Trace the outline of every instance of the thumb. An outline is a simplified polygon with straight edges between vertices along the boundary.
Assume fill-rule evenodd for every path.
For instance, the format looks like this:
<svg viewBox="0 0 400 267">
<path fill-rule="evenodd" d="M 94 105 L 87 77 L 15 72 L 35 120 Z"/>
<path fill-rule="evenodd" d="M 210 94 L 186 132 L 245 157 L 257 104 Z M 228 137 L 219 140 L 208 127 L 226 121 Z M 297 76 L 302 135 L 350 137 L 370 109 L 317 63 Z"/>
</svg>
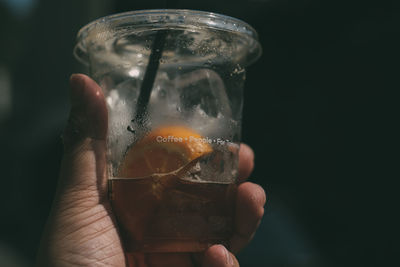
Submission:
<svg viewBox="0 0 400 267">
<path fill-rule="evenodd" d="M 71 199 L 76 198 L 82 200 L 82 198 L 91 197 L 92 200 L 98 203 L 99 199 L 105 195 L 106 183 L 105 175 L 106 159 L 106 140 L 108 120 L 106 104 L 102 91 L 95 81 L 83 74 L 73 74 L 70 79 L 70 87 L 71 108 L 69 120 L 63 136 L 64 148 L 64 154 L 61 166 L 60 177 L 57 196 L 63 195 L 69 192 L 74 192 L 74 196 L 67 196 Z"/>
<path fill-rule="evenodd" d="M 80 74 L 73 74 L 70 79 L 70 86 L 71 108 L 69 120 L 63 135 L 64 151 L 57 190 L 50 214 L 41 243 L 38 256 L 38 266 L 67 266 L 69 261 L 84 258 L 85 253 L 89 253 L 86 248 L 95 248 L 99 246 L 94 243 L 88 242 L 89 238 L 97 237 L 99 233 L 104 233 L 108 226 L 109 220 L 101 220 L 109 215 L 103 204 L 106 194 L 105 177 L 106 155 L 107 111 L 104 96 L 100 88 L 90 77 Z M 96 225 L 93 221 L 102 222 Z"/>
</svg>

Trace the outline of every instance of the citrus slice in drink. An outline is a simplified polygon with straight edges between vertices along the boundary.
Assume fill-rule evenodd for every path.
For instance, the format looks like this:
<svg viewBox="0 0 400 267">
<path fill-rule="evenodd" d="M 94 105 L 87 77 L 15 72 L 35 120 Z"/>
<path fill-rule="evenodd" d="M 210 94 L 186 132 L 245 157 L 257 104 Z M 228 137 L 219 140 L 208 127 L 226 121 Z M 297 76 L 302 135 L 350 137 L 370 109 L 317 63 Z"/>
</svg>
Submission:
<svg viewBox="0 0 400 267">
<path fill-rule="evenodd" d="M 147 177 L 156 174 L 166 174 L 177 170 L 212 152 L 212 148 L 208 142 L 199 134 L 193 130 L 187 127 L 178 125 L 170 125 L 168 126 L 162 126 L 153 130 L 129 149 L 125 157 L 124 161 L 120 167 L 118 176 L 122 178 L 136 178 Z"/>
<path fill-rule="evenodd" d="M 143 137 L 128 150 L 118 172 L 118 179 L 114 179 L 110 190 L 115 193 L 111 198 L 111 203 L 122 232 L 122 236 L 129 236 L 140 243 L 147 237 L 158 231 L 153 229 L 163 229 L 165 222 L 170 216 L 174 216 L 174 210 L 183 208 L 189 203 L 196 201 L 200 203 L 201 199 L 182 191 L 186 182 L 182 179 L 195 163 L 203 157 L 209 155 L 213 150 L 210 144 L 197 132 L 187 127 L 178 125 L 169 125 L 156 128 Z M 135 248 L 135 241 L 127 245 Z"/>
</svg>

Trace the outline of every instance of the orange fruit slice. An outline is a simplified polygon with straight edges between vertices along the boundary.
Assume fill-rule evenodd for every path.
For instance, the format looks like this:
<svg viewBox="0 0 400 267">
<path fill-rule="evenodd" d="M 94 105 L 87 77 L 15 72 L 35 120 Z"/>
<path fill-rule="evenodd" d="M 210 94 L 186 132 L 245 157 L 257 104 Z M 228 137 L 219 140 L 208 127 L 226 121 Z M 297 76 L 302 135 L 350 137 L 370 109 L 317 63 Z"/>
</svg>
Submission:
<svg viewBox="0 0 400 267">
<path fill-rule="evenodd" d="M 170 173 L 212 152 L 212 147 L 203 137 L 188 127 L 173 125 L 171 126 L 163 126 L 153 130 L 129 149 L 125 157 L 124 161 L 120 167 L 118 176 L 124 178 L 134 178 L 145 177 L 157 174 Z"/>
</svg>

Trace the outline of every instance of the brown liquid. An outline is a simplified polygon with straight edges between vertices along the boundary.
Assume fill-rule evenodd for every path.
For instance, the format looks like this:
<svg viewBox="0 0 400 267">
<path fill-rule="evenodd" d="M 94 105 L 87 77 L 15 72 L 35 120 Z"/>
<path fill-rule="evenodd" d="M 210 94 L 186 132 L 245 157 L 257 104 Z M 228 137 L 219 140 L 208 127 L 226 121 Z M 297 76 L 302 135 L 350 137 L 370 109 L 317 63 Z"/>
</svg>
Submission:
<svg viewBox="0 0 400 267">
<path fill-rule="evenodd" d="M 218 243 L 226 245 L 233 232 L 234 205 L 236 190 L 236 185 L 232 184 L 200 183 L 181 180 L 177 176 L 171 175 L 135 179 L 121 178 L 114 178 L 109 180 L 109 194 L 114 214 L 117 220 L 126 252 L 188 252 L 203 251 L 212 244 Z"/>
</svg>

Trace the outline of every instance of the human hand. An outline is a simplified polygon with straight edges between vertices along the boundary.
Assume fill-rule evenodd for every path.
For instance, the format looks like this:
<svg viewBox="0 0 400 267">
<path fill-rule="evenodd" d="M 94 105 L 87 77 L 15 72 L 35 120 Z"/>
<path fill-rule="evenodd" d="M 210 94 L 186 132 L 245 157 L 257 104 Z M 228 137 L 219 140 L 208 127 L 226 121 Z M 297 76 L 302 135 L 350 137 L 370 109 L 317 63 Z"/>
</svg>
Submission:
<svg viewBox="0 0 400 267">
<path fill-rule="evenodd" d="M 239 176 L 242 183 L 238 186 L 235 228 L 235 232 L 230 242 L 230 252 L 221 245 L 215 245 L 209 248 L 203 253 L 168 253 L 150 254 L 146 256 L 146 264 L 139 259 L 131 259 L 127 263 L 118 232 L 107 197 L 106 160 L 107 112 L 105 100 L 100 87 L 90 78 L 81 74 L 71 75 L 71 100 L 72 106 L 69 121 L 63 137 L 65 151 L 62 161 L 59 181 L 55 198 L 41 243 L 38 257 L 37 266 L 107 266 L 158 267 L 167 266 L 186 267 L 197 266 L 216 267 L 239 266 L 237 260 L 233 254 L 243 248 L 252 238 L 262 218 L 266 199 L 264 191 L 260 186 L 245 181 L 253 169 L 254 154 L 247 145 L 241 144 L 239 154 Z"/>
</svg>

